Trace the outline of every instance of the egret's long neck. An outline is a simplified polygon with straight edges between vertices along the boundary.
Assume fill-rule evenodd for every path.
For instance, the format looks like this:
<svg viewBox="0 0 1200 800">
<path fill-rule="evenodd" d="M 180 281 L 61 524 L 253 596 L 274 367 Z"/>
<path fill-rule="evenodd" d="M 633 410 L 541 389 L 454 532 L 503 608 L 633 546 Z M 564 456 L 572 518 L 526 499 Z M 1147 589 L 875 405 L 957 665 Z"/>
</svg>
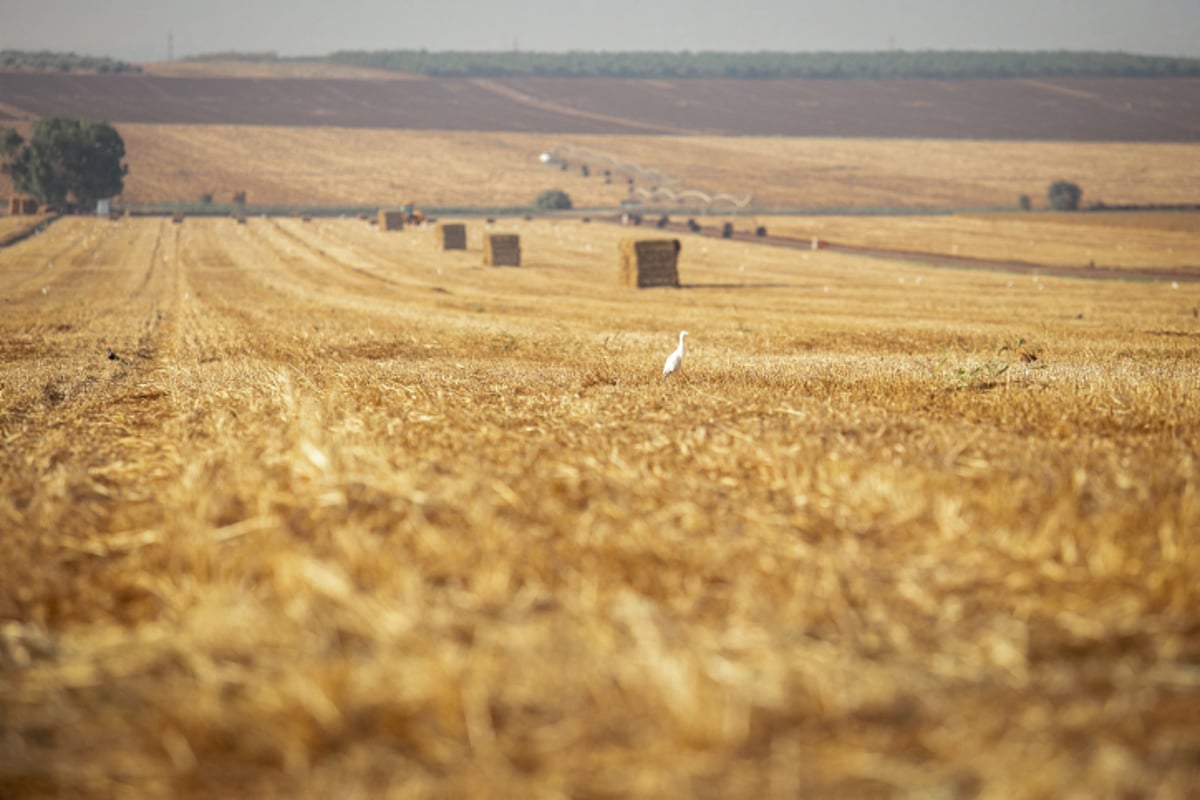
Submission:
<svg viewBox="0 0 1200 800">
<path fill-rule="evenodd" d="M 682 351 L 684 347 L 684 341 L 686 334 L 682 334 L 680 335 L 679 344 L 679 349 Z"/>
</svg>

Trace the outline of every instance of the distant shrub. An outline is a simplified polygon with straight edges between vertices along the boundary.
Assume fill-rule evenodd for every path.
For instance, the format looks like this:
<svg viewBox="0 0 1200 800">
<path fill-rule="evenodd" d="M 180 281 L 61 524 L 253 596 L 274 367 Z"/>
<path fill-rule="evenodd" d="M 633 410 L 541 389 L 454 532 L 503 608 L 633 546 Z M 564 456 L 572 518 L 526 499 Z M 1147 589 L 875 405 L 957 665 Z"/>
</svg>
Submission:
<svg viewBox="0 0 1200 800">
<path fill-rule="evenodd" d="M 565 192 L 559 189 L 550 189 L 540 193 L 535 200 L 535 207 L 544 210 L 562 210 L 571 209 L 573 206 L 571 199 Z"/>
<path fill-rule="evenodd" d="M 1062 211 L 1078 210 L 1083 191 L 1078 185 L 1069 181 L 1059 180 L 1050 185 L 1048 192 L 1048 201 L 1051 209 Z"/>
<path fill-rule="evenodd" d="M 203 205 L 211 205 L 213 201 L 213 194 L 210 192 L 203 192 L 199 197 L 199 202 Z"/>
</svg>

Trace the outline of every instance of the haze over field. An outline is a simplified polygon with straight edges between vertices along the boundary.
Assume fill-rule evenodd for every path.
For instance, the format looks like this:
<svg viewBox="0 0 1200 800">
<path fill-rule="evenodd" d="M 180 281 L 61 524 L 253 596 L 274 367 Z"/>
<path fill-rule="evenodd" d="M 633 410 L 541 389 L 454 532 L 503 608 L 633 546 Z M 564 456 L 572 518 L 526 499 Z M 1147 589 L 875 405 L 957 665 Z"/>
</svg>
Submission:
<svg viewBox="0 0 1200 800">
<path fill-rule="evenodd" d="M 744 50 L 1023 49 L 1116 50 L 1163 55 L 1200 56 L 1200 6 L 1191 0 L 1151 0 L 1134 4 L 1125 0 L 1013 0 L 1006 2 L 919 0 L 898 5 L 884 0 L 856 0 L 839 4 L 761 0 L 738 3 L 679 0 L 562 3 L 540 0 L 519 3 L 449 0 L 435 4 L 388 3 L 383 0 L 362 0 L 339 4 L 337 14 L 315 0 L 247 2 L 220 0 L 204 4 L 119 0 L 107 3 L 0 0 L 0 48 L 70 50 L 133 60 L 162 60 L 168 57 L 168 35 L 172 35 L 175 56 L 227 50 L 276 51 L 284 55 L 321 55 L 340 49 L 599 50 Z"/>
</svg>

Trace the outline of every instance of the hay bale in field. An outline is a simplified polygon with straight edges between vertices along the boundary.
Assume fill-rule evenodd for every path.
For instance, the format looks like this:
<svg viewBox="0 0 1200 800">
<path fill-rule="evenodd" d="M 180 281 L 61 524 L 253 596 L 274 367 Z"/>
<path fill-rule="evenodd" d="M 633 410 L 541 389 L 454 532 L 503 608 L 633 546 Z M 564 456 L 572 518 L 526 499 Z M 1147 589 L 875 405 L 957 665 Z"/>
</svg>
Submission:
<svg viewBox="0 0 1200 800">
<path fill-rule="evenodd" d="M 521 257 L 519 236 L 515 234 L 489 234 L 484 237 L 484 254 L 483 265 L 488 266 L 507 266 L 520 267 Z"/>
<path fill-rule="evenodd" d="M 405 216 L 404 211 L 394 210 L 380 210 L 378 214 L 378 222 L 379 230 L 384 231 L 399 231 L 403 229 Z"/>
<path fill-rule="evenodd" d="M 465 224 L 459 223 L 444 223 L 438 226 L 443 250 L 466 250 L 466 228 Z"/>
<path fill-rule="evenodd" d="M 765 226 L 758 226 L 755 231 L 755 235 L 758 237 L 765 237 L 767 234 L 767 230 Z"/>
<path fill-rule="evenodd" d="M 619 284 L 634 288 L 663 287 L 679 287 L 678 264 L 678 257 L 681 247 L 679 239 L 644 240 L 626 239 L 619 243 Z"/>
<path fill-rule="evenodd" d="M 726 222 L 722 224 L 721 238 L 727 239 L 732 238 L 733 232 L 733 224 L 730 222 Z"/>
<path fill-rule="evenodd" d="M 36 215 L 39 211 L 39 206 L 37 200 L 31 197 L 18 195 L 10 196 L 9 205 L 9 215 Z"/>
</svg>

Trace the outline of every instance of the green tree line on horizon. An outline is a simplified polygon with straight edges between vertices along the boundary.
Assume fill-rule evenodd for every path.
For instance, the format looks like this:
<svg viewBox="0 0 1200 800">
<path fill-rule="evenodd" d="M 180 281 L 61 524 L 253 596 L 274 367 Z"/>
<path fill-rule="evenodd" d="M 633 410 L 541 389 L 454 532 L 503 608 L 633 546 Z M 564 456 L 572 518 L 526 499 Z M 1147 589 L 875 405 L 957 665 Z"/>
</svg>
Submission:
<svg viewBox="0 0 1200 800">
<path fill-rule="evenodd" d="M 891 79 L 914 78 L 937 79 L 1065 77 L 1200 77 L 1200 59 L 1140 55 L 1117 52 L 1059 51 L 913 51 L 837 52 L 607 52 L 577 51 L 561 53 L 395 50 L 391 51 L 337 51 L 327 58 L 333 63 L 432 76 L 485 77 L 543 76 L 548 77 L 704 78 L 772 79 L 787 78 L 849 79 Z"/>
<path fill-rule="evenodd" d="M 9 70 L 48 71 L 71 72 L 77 71 L 107 73 L 143 72 L 140 66 L 127 62 L 104 57 L 81 55 L 71 52 L 6 50 L 0 50 L 0 69 Z"/>
</svg>

